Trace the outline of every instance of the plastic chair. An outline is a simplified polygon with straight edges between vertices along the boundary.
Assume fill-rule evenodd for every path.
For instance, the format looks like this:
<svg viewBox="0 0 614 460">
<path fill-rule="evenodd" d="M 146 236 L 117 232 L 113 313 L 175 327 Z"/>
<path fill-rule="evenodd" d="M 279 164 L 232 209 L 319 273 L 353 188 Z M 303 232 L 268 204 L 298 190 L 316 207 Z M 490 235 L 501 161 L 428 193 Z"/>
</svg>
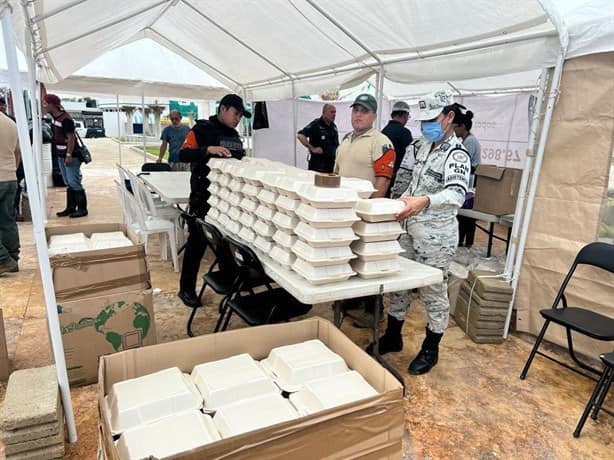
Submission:
<svg viewBox="0 0 614 460">
<path fill-rule="evenodd" d="M 128 191 L 132 193 L 132 188 L 130 180 L 128 176 L 129 172 L 119 164 L 116 164 L 121 183 L 124 184 L 125 187 Z"/>
<path fill-rule="evenodd" d="M 603 315 L 581 307 L 568 307 L 565 290 L 573 275 L 577 266 L 582 264 L 589 265 L 614 273 L 614 245 L 600 242 L 595 242 L 587 245 L 580 250 L 575 259 L 556 296 L 551 309 L 540 309 L 540 314 L 544 317 L 545 322 L 539 334 L 522 372 L 519 378 L 524 380 L 535 355 L 539 354 L 573 371 L 593 379 L 595 378 L 584 373 L 541 352 L 538 349 L 551 322 L 558 324 L 566 328 L 569 354 L 575 363 L 581 368 L 601 376 L 602 372 L 580 361 L 574 353 L 571 331 L 602 341 L 614 341 L 614 318 Z M 558 306 L 562 301 L 562 307 Z"/>
<path fill-rule="evenodd" d="M 579 437 L 590 411 L 593 409 L 591 417 L 595 421 L 600 410 L 602 410 L 611 416 L 614 416 L 614 412 L 602 407 L 604 401 L 609 391 L 614 380 L 614 352 L 604 354 L 600 355 L 600 357 L 604 365 L 604 369 L 601 377 L 596 385 L 574 432 L 574 437 Z"/>
<path fill-rule="evenodd" d="M 312 306 L 301 303 L 282 288 L 272 288 L 267 285 L 267 290 L 256 293 L 251 292 L 247 295 L 241 295 L 250 279 L 258 277 L 266 277 L 263 267 L 254 252 L 247 246 L 229 237 L 226 237 L 232 254 L 239 269 L 238 286 L 227 302 L 216 327 L 215 332 L 219 331 L 219 325 L 223 323 L 221 330 L 226 330 L 230 321 L 232 314 L 236 313 L 243 321 L 252 326 L 282 322 L 286 322 L 295 317 L 303 315 L 310 311 Z"/>
<path fill-rule="evenodd" d="M 166 163 L 157 163 L 147 162 L 149 163 L 144 163 L 141 168 L 141 172 L 165 172 L 172 171 L 170 164 Z"/>
</svg>

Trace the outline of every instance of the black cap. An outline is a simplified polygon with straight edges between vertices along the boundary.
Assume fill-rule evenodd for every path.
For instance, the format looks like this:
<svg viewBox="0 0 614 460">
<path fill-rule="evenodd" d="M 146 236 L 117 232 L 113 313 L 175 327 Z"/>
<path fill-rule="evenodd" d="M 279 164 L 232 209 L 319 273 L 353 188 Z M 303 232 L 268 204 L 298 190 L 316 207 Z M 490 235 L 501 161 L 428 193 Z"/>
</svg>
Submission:
<svg viewBox="0 0 614 460">
<path fill-rule="evenodd" d="M 377 101 L 372 95 L 365 93 L 358 95 L 350 107 L 353 107 L 357 105 L 361 106 L 372 112 L 377 112 Z"/>
<path fill-rule="evenodd" d="M 233 107 L 240 112 L 247 118 L 251 118 L 251 114 L 245 107 L 243 101 L 241 97 L 235 94 L 227 94 L 222 98 L 220 102 L 220 106 Z"/>
</svg>

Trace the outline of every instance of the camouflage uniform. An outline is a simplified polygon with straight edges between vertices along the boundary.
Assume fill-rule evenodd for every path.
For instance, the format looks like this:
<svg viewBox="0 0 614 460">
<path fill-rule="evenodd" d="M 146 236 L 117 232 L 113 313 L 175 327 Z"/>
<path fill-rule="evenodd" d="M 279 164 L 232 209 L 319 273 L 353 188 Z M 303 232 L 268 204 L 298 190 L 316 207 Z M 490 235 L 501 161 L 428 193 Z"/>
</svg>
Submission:
<svg viewBox="0 0 614 460">
<path fill-rule="evenodd" d="M 395 177 L 394 183 L 391 189 L 391 198 L 394 199 L 400 198 L 410 185 L 415 162 L 416 155 L 424 141 L 421 137 L 413 141 L 407 148 L 400 166 Z"/>
<path fill-rule="evenodd" d="M 415 163 L 408 186 L 401 196 L 429 196 L 430 205 L 415 216 L 406 219 L 403 223 L 407 233 L 401 236 L 400 243 L 406 251 L 405 257 L 442 270 L 445 278 L 442 283 L 421 288 L 420 293 L 426 308 L 428 319 L 427 327 L 432 331 L 439 334 L 444 332 L 448 324 L 449 310 L 449 303 L 447 295 L 447 272 L 456 250 L 458 239 L 457 209 L 462 206 L 468 186 L 470 171 L 470 159 L 461 142 L 453 133 L 432 152 L 430 152 L 433 143 L 422 139 L 415 154 Z M 388 314 L 403 322 L 410 303 L 410 291 L 402 291 L 391 294 Z M 415 143 L 408 147 L 406 157 L 411 153 L 410 149 L 415 148 Z M 408 168 L 404 170 L 406 184 Z"/>
</svg>

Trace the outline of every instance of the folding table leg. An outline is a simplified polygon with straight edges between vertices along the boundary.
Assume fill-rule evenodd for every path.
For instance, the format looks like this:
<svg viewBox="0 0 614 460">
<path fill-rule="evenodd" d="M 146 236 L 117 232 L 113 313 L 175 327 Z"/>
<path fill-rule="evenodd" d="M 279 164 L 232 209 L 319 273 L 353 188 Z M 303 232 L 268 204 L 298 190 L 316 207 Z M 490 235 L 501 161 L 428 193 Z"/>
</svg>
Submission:
<svg viewBox="0 0 614 460">
<path fill-rule="evenodd" d="M 373 357 L 395 377 L 403 386 L 405 392 L 405 386 L 403 377 L 398 373 L 396 369 L 388 363 L 384 357 L 379 354 L 379 329 L 380 311 L 383 310 L 384 300 L 384 291 L 383 293 L 384 286 L 380 284 L 379 292 L 376 297 L 373 328 Z"/>
<path fill-rule="evenodd" d="M 492 248 L 494 231 L 494 222 L 490 222 L 489 226 L 488 237 L 487 256 L 488 257 L 490 257 Z"/>
</svg>

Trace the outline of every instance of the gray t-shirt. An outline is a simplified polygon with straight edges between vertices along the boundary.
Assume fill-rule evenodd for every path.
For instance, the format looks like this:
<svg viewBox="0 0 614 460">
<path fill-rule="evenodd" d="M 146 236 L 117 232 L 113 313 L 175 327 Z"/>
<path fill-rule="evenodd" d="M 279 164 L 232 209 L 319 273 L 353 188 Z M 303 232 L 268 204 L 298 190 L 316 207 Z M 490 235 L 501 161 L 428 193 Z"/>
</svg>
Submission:
<svg viewBox="0 0 614 460">
<path fill-rule="evenodd" d="M 179 152 L 181 147 L 185 140 L 190 129 L 187 125 L 182 125 L 178 128 L 173 127 L 175 126 L 169 125 L 163 129 L 160 140 L 168 142 L 169 146 L 169 155 L 168 162 L 179 162 Z"/>
<path fill-rule="evenodd" d="M 481 162 L 481 147 L 479 142 L 473 134 L 469 134 L 463 141 L 463 145 L 469 154 L 471 162 L 471 167 L 476 168 Z"/>
</svg>

